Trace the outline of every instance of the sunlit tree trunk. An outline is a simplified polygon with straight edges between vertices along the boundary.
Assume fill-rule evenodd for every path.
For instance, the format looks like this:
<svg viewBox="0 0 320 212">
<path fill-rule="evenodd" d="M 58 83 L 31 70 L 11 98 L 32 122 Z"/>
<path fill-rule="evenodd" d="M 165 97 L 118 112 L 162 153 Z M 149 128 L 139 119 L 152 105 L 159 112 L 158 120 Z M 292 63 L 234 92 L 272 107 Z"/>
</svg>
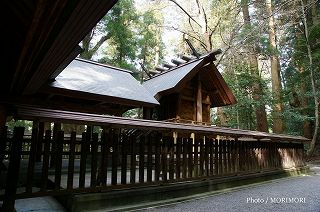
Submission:
<svg viewBox="0 0 320 212">
<path fill-rule="evenodd" d="M 271 72 L 272 90 L 274 103 L 273 104 L 272 119 L 273 117 L 273 126 L 272 128 L 274 133 L 283 133 L 284 129 L 284 124 L 283 120 L 281 116 L 283 111 L 283 105 L 281 95 L 282 88 L 281 83 L 280 70 L 280 66 L 278 54 L 277 52 L 275 22 L 273 13 L 273 9 L 271 0 L 266 0 L 266 5 L 267 13 L 269 20 L 269 40 L 271 47 Z"/>
</svg>

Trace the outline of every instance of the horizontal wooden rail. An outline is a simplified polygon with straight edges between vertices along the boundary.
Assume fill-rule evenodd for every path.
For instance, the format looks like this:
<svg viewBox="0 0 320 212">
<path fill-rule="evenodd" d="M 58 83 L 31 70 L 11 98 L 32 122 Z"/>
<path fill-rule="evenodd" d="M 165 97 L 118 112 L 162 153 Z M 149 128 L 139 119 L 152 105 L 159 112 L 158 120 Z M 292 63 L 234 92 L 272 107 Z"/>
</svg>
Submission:
<svg viewBox="0 0 320 212">
<path fill-rule="evenodd" d="M 73 123 L 97 125 L 98 126 L 105 126 L 132 127 L 144 129 L 171 130 L 189 132 L 197 132 L 209 134 L 223 135 L 227 136 L 238 137 L 252 138 L 259 139 L 266 139 L 299 142 L 310 142 L 310 139 L 300 136 L 293 136 L 280 134 L 276 134 L 254 131 L 236 129 L 219 127 L 213 126 L 207 126 L 187 124 L 158 121 L 135 119 L 102 115 L 74 112 L 57 110 L 37 108 L 25 106 L 18 106 L 17 109 L 16 116 L 17 118 L 33 120 L 48 121 L 52 121 L 56 120 L 60 122 Z"/>
</svg>

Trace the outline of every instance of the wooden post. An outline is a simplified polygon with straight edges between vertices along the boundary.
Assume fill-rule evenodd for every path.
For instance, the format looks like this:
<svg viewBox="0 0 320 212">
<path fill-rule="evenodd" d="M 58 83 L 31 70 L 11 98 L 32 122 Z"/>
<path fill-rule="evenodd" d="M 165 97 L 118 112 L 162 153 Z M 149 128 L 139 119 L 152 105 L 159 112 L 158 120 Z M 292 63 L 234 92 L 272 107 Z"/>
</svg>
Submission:
<svg viewBox="0 0 320 212">
<path fill-rule="evenodd" d="M 41 185 L 41 191 L 45 191 L 47 188 L 48 173 L 49 165 L 50 150 L 51 138 L 51 130 L 47 130 L 45 133 L 45 141 L 44 148 L 43 161 L 42 168 Z"/>
<path fill-rule="evenodd" d="M 142 183 L 144 182 L 144 162 L 145 146 L 145 138 L 143 134 L 142 136 L 140 136 L 139 154 L 139 182 Z"/>
<path fill-rule="evenodd" d="M 232 172 L 232 168 L 231 153 L 231 142 L 229 139 L 227 142 L 227 149 L 226 147 L 227 151 L 227 155 L 228 167 L 227 171 L 228 170 L 227 172 L 230 173 Z"/>
<path fill-rule="evenodd" d="M 87 143 L 86 139 L 87 137 L 86 132 L 84 132 L 82 133 L 81 148 L 81 152 L 80 165 L 79 182 L 79 188 L 84 188 L 85 184 L 86 165 L 87 153 Z"/>
<path fill-rule="evenodd" d="M 35 163 L 36 159 L 37 150 L 38 142 L 37 144 L 38 138 L 38 130 L 39 124 L 37 121 L 33 121 L 32 135 L 31 138 L 31 145 L 29 157 L 28 166 L 27 178 L 26 191 L 28 193 L 32 193 L 32 189 L 34 172 Z"/>
<path fill-rule="evenodd" d="M 54 124 L 53 131 L 52 148 L 51 154 L 52 153 L 50 160 L 50 167 L 54 167 L 55 166 L 55 162 L 56 158 L 55 160 L 56 155 L 55 154 L 57 151 L 57 146 L 56 142 L 57 132 L 61 130 L 61 123 L 55 122 Z"/>
<path fill-rule="evenodd" d="M 208 140 L 209 144 L 209 148 L 210 160 L 210 176 L 213 176 L 214 174 L 214 144 L 213 139 L 209 139 L 211 140 Z"/>
<path fill-rule="evenodd" d="M 197 136 L 195 136 L 194 141 L 194 163 L 195 177 L 198 177 L 199 175 L 199 154 L 198 156 L 199 152 L 198 150 L 199 148 L 199 141 Z"/>
<path fill-rule="evenodd" d="M 128 138 L 126 134 L 124 134 L 122 139 L 121 152 L 122 156 L 121 161 L 121 184 L 126 184 L 127 182 L 127 162 L 128 146 Z"/>
<path fill-rule="evenodd" d="M 5 106 L 1 105 L 0 106 L 0 131 L 1 129 L 0 136 L 0 171 L 0 175 L 3 169 L 4 171 L 6 168 L 4 164 L 3 163 L 4 158 L 5 154 L 6 145 L 7 141 L 7 127 L 5 127 L 6 123 L 7 115 L 7 110 Z"/>
<path fill-rule="evenodd" d="M 174 138 L 172 137 L 167 137 L 168 141 L 169 153 L 169 179 L 172 180 L 174 179 L 174 171 L 175 173 L 174 166 Z"/>
<path fill-rule="evenodd" d="M 55 190 L 60 190 L 61 179 L 62 167 L 62 162 L 63 148 L 64 136 L 64 132 L 62 131 L 58 131 L 56 137 L 56 145 L 57 148 L 55 160 L 55 183 L 54 181 L 55 186 Z"/>
<path fill-rule="evenodd" d="M 168 145 L 166 137 L 163 137 L 162 140 L 162 157 L 161 161 L 162 167 L 162 179 L 163 181 L 167 181 L 167 169 L 168 171 L 167 166 L 167 151 Z"/>
<path fill-rule="evenodd" d="M 0 127 L 0 175 L 1 175 L 2 170 L 6 170 L 6 168 L 4 164 L 3 163 L 4 158 L 5 156 L 5 152 L 7 141 L 8 140 L 7 137 L 7 126 L 4 126 Z"/>
<path fill-rule="evenodd" d="M 235 173 L 239 172 L 239 142 L 238 137 L 235 137 L 234 147 L 235 149 Z"/>
<path fill-rule="evenodd" d="M 144 107 L 142 108 L 143 114 L 143 119 L 153 120 L 152 119 L 153 109 L 152 108 Z"/>
<path fill-rule="evenodd" d="M 182 138 L 180 137 L 177 138 L 176 153 L 176 177 L 178 180 L 181 176 L 181 152 L 182 142 Z"/>
<path fill-rule="evenodd" d="M 223 156 L 223 168 L 224 166 L 223 170 L 223 174 L 227 173 L 228 169 L 227 156 L 227 140 L 223 140 L 222 143 L 223 147 L 222 145 L 223 150 L 222 148 Z"/>
<path fill-rule="evenodd" d="M 98 144 L 98 133 L 94 133 L 92 134 L 91 149 L 91 176 L 90 187 L 96 187 L 97 181 L 97 162 Z"/>
<path fill-rule="evenodd" d="M 104 127 L 101 137 L 101 159 L 100 170 L 98 180 L 100 182 L 97 182 L 103 186 L 106 186 L 107 182 L 107 174 L 108 156 L 109 148 L 107 147 L 107 143 L 109 138 L 109 134 L 108 134 L 106 129 Z"/>
<path fill-rule="evenodd" d="M 215 175 L 218 175 L 219 173 L 220 166 L 219 163 L 219 150 L 218 141 L 216 138 L 214 141 L 215 146 L 214 144 L 215 160 Z"/>
<path fill-rule="evenodd" d="M 209 150 L 210 146 L 209 145 L 209 141 L 208 137 L 205 137 L 205 142 L 204 140 L 205 144 L 205 175 L 208 176 L 210 175 L 209 166 L 209 156 L 210 152 Z"/>
<path fill-rule="evenodd" d="M 76 134 L 76 132 L 72 131 L 74 132 L 71 132 L 71 135 L 69 149 L 69 153 L 68 170 L 67 187 L 68 190 L 71 190 L 73 187 L 74 169 L 75 150 Z"/>
<path fill-rule="evenodd" d="M 188 150 L 188 140 L 187 138 L 183 138 L 183 156 L 182 171 L 182 178 L 185 178 L 183 179 L 187 178 L 187 170 L 188 160 L 187 156 Z"/>
<path fill-rule="evenodd" d="M 44 126 L 44 122 L 40 122 L 39 124 L 39 128 L 37 138 L 38 136 L 37 142 L 37 146 L 36 150 L 37 148 L 36 158 L 36 162 L 40 162 L 41 160 L 42 151 L 43 147 L 43 142 L 44 130 L 45 130 Z"/>
<path fill-rule="evenodd" d="M 10 159 L 7 176 L 6 183 L 4 198 L 2 208 L 1 212 L 2 211 L 11 212 L 15 211 L 14 206 L 16 197 L 16 193 L 19 176 L 20 162 L 21 153 L 22 149 L 22 143 L 24 132 L 24 128 L 22 127 L 17 127 L 14 129 L 13 140 L 11 147 L 10 155 Z"/>
<path fill-rule="evenodd" d="M 202 137 L 202 135 L 200 139 L 199 138 L 200 146 L 200 163 L 199 161 L 200 167 L 200 171 L 199 175 L 202 176 L 204 175 L 204 165 L 205 159 L 204 155 L 205 151 L 204 141 Z"/>
<path fill-rule="evenodd" d="M 231 146 L 231 153 L 232 155 L 231 154 L 232 166 L 232 173 L 236 173 L 237 161 L 237 151 L 236 140 L 235 137 L 233 141 L 232 139 Z"/>
<path fill-rule="evenodd" d="M 223 154 L 224 156 L 224 142 L 221 140 L 218 141 L 219 145 L 219 154 L 218 152 L 219 156 L 219 174 L 224 174 L 224 165 L 223 163 L 224 159 Z"/>
<path fill-rule="evenodd" d="M 193 170 L 194 169 L 193 162 L 193 139 L 189 138 L 188 141 L 188 177 L 191 178 L 195 176 Z"/>
<path fill-rule="evenodd" d="M 152 182 L 152 146 L 153 142 L 152 138 L 154 138 L 150 135 L 148 135 L 147 137 L 146 135 L 147 151 L 147 182 Z"/>
<path fill-rule="evenodd" d="M 133 184 L 136 182 L 136 137 L 132 135 L 130 139 L 131 143 L 131 151 L 130 168 L 130 183 Z"/>
<path fill-rule="evenodd" d="M 116 185 L 117 184 L 117 180 L 118 162 L 119 150 L 118 148 L 119 134 L 118 134 L 120 130 L 118 129 L 113 129 L 112 134 L 113 134 L 112 145 L 112 168 L 111 179 L 111 183 L 112 185 Z"/>
<path fill-rule="evenodd" d="M 0 127 L 2 127 L 6 125 L 7 114 L 7 110 L 6 106 L 2 105 L 0 105 Z"/>
<path fill-rule="evenodd" d="M 161 138 L 161 134 L 158 133 L 156 137 L 155 144 L 155 181 L 159 181 L 160 177 L 161 167 L 160 161 L 161 151 L 160 146 Z"/>
</svg>

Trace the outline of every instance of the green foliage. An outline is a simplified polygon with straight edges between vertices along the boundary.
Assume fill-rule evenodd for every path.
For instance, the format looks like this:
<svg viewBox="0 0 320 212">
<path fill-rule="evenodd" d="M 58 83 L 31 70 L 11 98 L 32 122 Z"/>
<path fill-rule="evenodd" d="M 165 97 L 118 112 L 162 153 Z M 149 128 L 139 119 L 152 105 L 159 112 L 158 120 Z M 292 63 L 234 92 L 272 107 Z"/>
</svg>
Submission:
<svg viewBox="0 0 320 212">
<path fill-rule="evenodd" d="M 142 61 L 147 69 L 153 68 L 155 65 L 156 51 L 161 52 L 163 45 L 160 38 L 162 32 L 157 26 L 159 21 L 153 12 L 149 11 L 139 13 L 136 9 L 133 0 L 120 0 L 102 20 L 105 32 L 107 32 L 111 37 L 108 41 L 106 46 L 103 51 L 103 57 L 99 59 L 99 62 L 111 64 L 123 68 L 135 71 L 137 71 L 137 66 L 138 60 Z M 137 73 L 136 76 L 138 78 Z"/>
<path fill-rule="evenodd" d="M 135 22 L 138 20 L 138 16 L 135 11 L 134 4 L 134 0 L 120 0 L 102 20 L 104 22 L 105 30 L 111 37 L 108 41 L 108 46 L 104 50 L 104 54 L 105 56 L 98 61 L 101 62 L 108 63 L 116 66 L 129 69 L 133 69 L 134 67 L 133 61 L 136 57 L 137 45 L 137 41 L 136 41 L 133 27 Z"/>
<path fill-rule="evenodd" d="M 267 92 L 267 81 L 263 80 L 259 77 L 254 77 L 251 73 L 250 68 L 245 64 L 240 65 L 236 64 L 232 72 L 224 72 L 223 74 L 224 78 L 231 89 L 237 100 L 237 104 L 228 107 L 224 107 L 224 111 L 228 119 L 228 127 L 245 129 L 256 130 L 256 124 L 255 109 L 257 106 L 264 105 L 269 101 L 270 97 Z M 260 101 L 254 100 L 252 86 L 258 82 L 262 87 L 263 92 L 262 92 Z"/>
<path fill-rule="evenodd" d="M 140 16 L 137 28 L 139 30 L 137 31 L 138 45 L 139 51 L 137 56 L 142 62 L 147 70 L 154 69 L 158 62 L 155 56 L 158 54 L 159 59 L 162 58 L 162 53 L 164 48 L 164 44 L 160 41 L 161 29 L 157 26 L 161 23 L 160 22 L 156 17 L 154 13 L 155 12 L 148 11 L 146 12 Z"/>
<path fill-rule="evenodd" d="M 123 117 L 132 118 L 139 118 L 139 110 L 138 108 L 134 108 L 134 109 L 129 110 L 124 113 L 123 116 Z"/>
<path fill-rule="evenodd" d="M 23 127 L 25 128 L 25 132 L 27 133 L 31 133 L 32 132 L 32 128 L 33 122 L 31 121 L 24 120 L 20 120 L 10 119 L 12 120 L 8 121 L 6 125 L 8 126 L 8 130 L 13 133 L 14 127 Z"/>
</svg>

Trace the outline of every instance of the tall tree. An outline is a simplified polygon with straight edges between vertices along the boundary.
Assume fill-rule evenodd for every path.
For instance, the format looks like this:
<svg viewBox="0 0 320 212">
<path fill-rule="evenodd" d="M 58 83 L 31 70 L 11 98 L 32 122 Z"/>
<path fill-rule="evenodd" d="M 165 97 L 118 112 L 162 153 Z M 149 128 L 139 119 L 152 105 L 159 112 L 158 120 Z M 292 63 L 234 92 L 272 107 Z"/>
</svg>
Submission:
<svg viewBox="0 0 320 212">
<path fill-rule="evenodd" d="M 307 53 L 309 61 L 308 67 L 310 72 L 311 85 L 312 91 L 312 95 L 314 100 L 315 126 L 314 131 L 312 139 L 308 153 L 310 155 L 314 154 L 315 149 L 317 141 L 319 136 L 320 126 L 320 114 L 319 116 L 320 108 L 320 101 L 319 96 L 317 93 L 317 85 L 314 65 L 311 45 L 310 40 L 311 35 L 310 37 L 309 29 L 307 21 L 306 11 L 305 4 L 303 0 L 300 0 L 301 4 L 301 8 L 303 24 L 304 30 L 305 40 L 307 48 Z M 316 22 L 318 21 L 313 19 L 312 24 L 314 24 L 318 29 L 318 26 L 316 26 L 318 22 Z"/>
<path fill-rule="evenodd" d="M 282 90 L 280 71 L 280 66 L 277 47 L 276 32 L 276 26 L 273 12 L 273 5 L 271 0 L 266 0 L 266 8 L 267 14 L 269 21 L 269 39 L 271 50 L 271 55 L 270 59 L 271 65 L 271 72 L 272 90 L 274 103 L 273 104 L 273 110 L 272 114 L 273 120 L 273 126 L 272 128 L 274 133 L 283 133 L 284 129 L 284 123 L 282 117 L 281 118 L 283 111 L 283 106 L 281 94 Z"/>
<path fill-rule="evenodd" d="M 261 100 L 262 90 L 260 81 L 261 81 L 259 72 L 258 63 L 258 57 L 257 46 L 255 40 L 252 42 L 253 41 L 247 43 L 248 54 L 250 67 L 250 71 L 252 75 L 255 80 L 252 86 L 253 98 L 255 100 L 256 104 L 255 109 L 257 126 L 257 130 L 260 131 L 268 132 L 268 126 L 267 117 L 264 104 Z M 251 31 L 252 30 L 251 21 L 248 5 L 248 0 L 242 0 L 241 3 L 242 11 L 244 22 L 244 28 Z"/>
</svg>

